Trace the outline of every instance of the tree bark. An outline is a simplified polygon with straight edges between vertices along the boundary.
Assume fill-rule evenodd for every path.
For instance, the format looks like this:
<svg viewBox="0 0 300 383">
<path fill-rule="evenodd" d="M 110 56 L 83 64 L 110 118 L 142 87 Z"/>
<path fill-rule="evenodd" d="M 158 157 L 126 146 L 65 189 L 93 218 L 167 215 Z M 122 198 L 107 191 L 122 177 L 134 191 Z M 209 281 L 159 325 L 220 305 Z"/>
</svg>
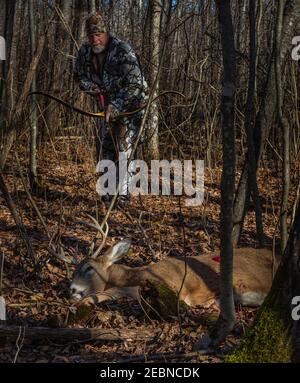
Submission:
<svg viewBox="0 0 300 383">
<path fill-rule="evenodd" d="M 250 35 L 250 45 L 249 49 L 250 53 L 249 72 L 248 92 L 246 104 L 245 119 L 245 127 L 247 139 L 248 153 L 247 151 L 248 164 L 247 168 L 248 172 L 250 188 L 252 193 L 252 198 L 255 205 L 257 235 L 260 246 L 264 246 L 264 237 L 261 207 L 256 175 L 256 168 L 255 147 L 253 133 L 253 125 L 254 101 L 256 82 L 256 7 L 255 0 L 249 0 L 249 13 Z"/>
<path fill-rule="evenodd" d="M 229 358 L 229 362 L 240 362 L 261 363 L 300 362 L 300 320 L 295 320 L 292 315 L 294 307 L 293 298 L 300 297 L 300 205 L 299 203 L 295 219 L 281 263 L 277 271 L 271 290 L 256 316 L 253 325 L 246 334 L 240 346 Z"/>
<path fill-rule="evenodd" d="M 2 158 L 6 159 L 6 148 L 11 146 L 14 140 L 14 132 L 8 130 L 13 97 L 11 93 L 13 73 L 13 66 L 15 62 L 15 51 L 13 48 L 13 42 L 16 38 L 16 32 L 14 32 L 14 24 L 16 17 L 16 1 L 6 2 L 5 11 L 4 36 L 6 43 L 6 61 L 2 61 L 2 77 L 0 93 L 1 97 L 0 124 L 0 171 L 4 166 L 5 161 Z"/>
<path fill-rule="evenodd" d="M 66 94 L 70 96 L 71 72 L 71 63 L 68 57 L 71 48 L 71 37 L 68 32 L 70 26 L 72 15 L 72 0 L 56 0 L 55 3 L 56 21 L 57 21 L 53 44 L 54 50 L 50 78 L 50 83 L 49 85 L 50 93 L 66 97 Z M 54 138 L 59 128 L 59 114 L 56 108 L 58 106 L 53 101 L 51 107 L 47 108 L 46 117 L 47 125 L 50 130 L 52 138 Z M 66 114 L 68 117 L 68 111 L 64 111 Z"/>
<path fill-rule="evenodd" d="M 234 117 L 234 105 L 236 86 L 236 63 L 234 37 L 231 12 L 231 0 L 219 0 L 217 3 L 219 22 L 221 35 L 224 72 L 223 79 L 223 89 L 221 109 L 223 118 L 222 127 L 223 157 L 223 165 L 221 183 L 221 253 L 220 276 L 220 314 L 216 326 L 211 335 L 213 345 L 217 344 L 224 339 L 233 328 L 235 321 L 235 311 L 233 295 L 233 245 L 232 240 L 233 218 L 233 205 L 235 185 L 235 140 Z"/>
<path fill-rule="evenodd" d="M 282 184 L 283 185 L 281 205 L 280 222 L 281 248 L 281 253 L 283 254 L 288 238 L 288 229 L 287 225 L 288 209 L 288 201 L 290 182 L 290 158 L 289 147 L 290 133 L 289 124 L 286 118 L 284 117 L 282 108 L 283 106 L 282 74 L 281 61 L 281 41 L 283 22 L 283 16 L 285 0 L 279 0 L 277 6 L 276 38 L 276 49 L 275 68 L 276 88 L 277 104 L 278 124 L 282 131 L 283 141 L 282 157 L 283 159 Z"/>
<path fill-rule="evenodd" d="M 89 0 L 90 5 L 89 9 L 90 13 L 95 13 L 96 11 L 96 1 L 94 0 Z"/>
<path fill-rule="evenodd" d="M 32 187 L 38 185 L 37 166 L 37 118 L 36 101 L 36 97 L 34 94 L 31 99 L 31 112 L 30 121 L 31 125 L 30 132 L 31 133 L 30 140 L 30 154 L 29 175 L 30 183 Z M 30 39 L 31 57 L 33 57 L 35 53 L 36 49 L 36 29 L 34 13 L 34 4 L 33 0 L 29 0 L 28 4 L 29 10 Z M 36 72 L 34 72 L 31 85 L 31 91 L 36 93 Z"/>
<path fill-rule="evenodd" d="M 150 23 L 151 25 L 150 42 L 151 47 L 150 52 L 151 52 L 149 76 L 150 80 L 150 85 L 152 85 L 156 78 L 159 66 L 160 60 L 160 32 L 161 12 L 162 6 L 160 0 L 150 0 Z M 148 119 L 146 133 L 148 145 L 148 150 L 150 159 L 158 160 L 160 158 L 159 151 L 158 119 L 158 108 L 156 103 L 151 104 L 151 112 Z M 157 80 L 155 90 L 154 97 L 159 94 L 159 82 Z"/>
<path fill-rule="evenodd" d="M 5 33 L 6 21 L 6 1 L 4 0 L 0 0 L 0 7 L 2 11 L 0 18 L 0 38 L 5 38 Z M 2 100 L 2 92 L 4 85 L 4 79 L 5 77 L 4 72 L 5 64 L 5 60 L 1 60 L 1 57 L 0 59 L 0 100 Z"/>
</svg>

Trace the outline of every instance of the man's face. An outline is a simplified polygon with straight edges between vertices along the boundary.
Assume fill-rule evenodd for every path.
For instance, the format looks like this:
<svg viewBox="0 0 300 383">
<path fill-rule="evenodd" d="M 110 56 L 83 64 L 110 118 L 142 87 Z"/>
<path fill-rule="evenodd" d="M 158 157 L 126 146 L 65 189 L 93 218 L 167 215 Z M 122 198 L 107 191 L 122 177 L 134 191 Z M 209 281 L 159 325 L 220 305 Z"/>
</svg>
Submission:
<svg viewBox="0 0 300 383">
<path fill-rule="evenodd" d="M 93 51 L 97 54 L 102 52 L 104 51 L 108 41 L 108 33 L 104 32 L 102 33 L 100 33 L 90 34 L 88 37 L 89 42 L 92 46 Z"/>
</svg>

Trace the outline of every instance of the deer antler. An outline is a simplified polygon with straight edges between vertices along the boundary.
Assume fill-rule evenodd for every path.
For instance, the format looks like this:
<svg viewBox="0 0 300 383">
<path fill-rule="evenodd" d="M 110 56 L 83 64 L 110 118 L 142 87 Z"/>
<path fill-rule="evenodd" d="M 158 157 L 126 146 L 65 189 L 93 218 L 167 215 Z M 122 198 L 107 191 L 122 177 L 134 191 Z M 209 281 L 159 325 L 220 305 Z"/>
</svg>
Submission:
<svg viewBox="0 0 300 383">
<path fill-rule="evenodd" d="M 90 247 L 89 252 L 89 256 L 94 259 L 98 256 L 102 249 L 105 244 L 106 239 L 108 234 L 109 228 L 109 227 L 106 221 L 105 224 L 105 231 L 102 229 L 98 221 L 93 217 L 88 214 L 86 215 L 94 222 L 92 223 L 85 222 L 87 223 L 85 224 L 95 229 L 100 233 L 102 237 L 102 241 L 100 245 L 96 250 L 94 253 L 94 248 L 97 237 L 94 239 Z"/>
</svg>

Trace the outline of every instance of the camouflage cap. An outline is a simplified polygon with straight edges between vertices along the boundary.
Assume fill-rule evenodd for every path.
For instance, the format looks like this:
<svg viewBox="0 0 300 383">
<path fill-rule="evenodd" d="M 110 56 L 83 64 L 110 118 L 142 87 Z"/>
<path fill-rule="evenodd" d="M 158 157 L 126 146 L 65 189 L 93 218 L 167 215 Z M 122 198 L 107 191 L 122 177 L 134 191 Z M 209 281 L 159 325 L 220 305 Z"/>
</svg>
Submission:
<svg viewBox="0 0 300 383">
<path fill-rule="evenodd" d="M 103 33 L 108 31 L 107 24 L 105 17 L 99 13 L 93 13 L 95 14 L 91 14 L 86 20 L 86 31 L 87 35 L 89 35 L 95 33 Z"/>
</svg>

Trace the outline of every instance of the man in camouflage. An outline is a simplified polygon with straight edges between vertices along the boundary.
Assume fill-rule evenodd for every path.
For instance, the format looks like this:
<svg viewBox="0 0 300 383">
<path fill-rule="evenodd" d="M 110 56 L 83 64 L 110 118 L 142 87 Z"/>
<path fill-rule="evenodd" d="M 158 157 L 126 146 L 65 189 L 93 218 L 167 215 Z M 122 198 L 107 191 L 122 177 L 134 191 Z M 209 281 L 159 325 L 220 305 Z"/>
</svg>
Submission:
<svg viewBox="0 0 300 383">
<path fill-rule="evenodd" d="M 139 112 L 130 117 L 117 119 L 121 112 L 134 111 L 146 100 L 147 84 L 141 71 L 138 59 L 131 46 L 126 42 L 122 41 L 108 33 L 106 20 L 100 13 L 90 15 L 86 21 L 86 29 L 88 40 L 81 47 L 75 62 L 74 71 L 75 77 L 79 82 L 80 89 L 88 93 L 96 99 L 99 111 L 105 111 L 105 119 L 97 119 L 96 150 L 97 162 L 101 159 L 111 160 L 117 163 L 119 151 L 125 151 L 129 158 L 134 140 L 139 130 L 143 113 Z M 120 185 L 120 194 L 124 194 L 121 189 L 128 187 L 124 183 Z"/>
</svg>

